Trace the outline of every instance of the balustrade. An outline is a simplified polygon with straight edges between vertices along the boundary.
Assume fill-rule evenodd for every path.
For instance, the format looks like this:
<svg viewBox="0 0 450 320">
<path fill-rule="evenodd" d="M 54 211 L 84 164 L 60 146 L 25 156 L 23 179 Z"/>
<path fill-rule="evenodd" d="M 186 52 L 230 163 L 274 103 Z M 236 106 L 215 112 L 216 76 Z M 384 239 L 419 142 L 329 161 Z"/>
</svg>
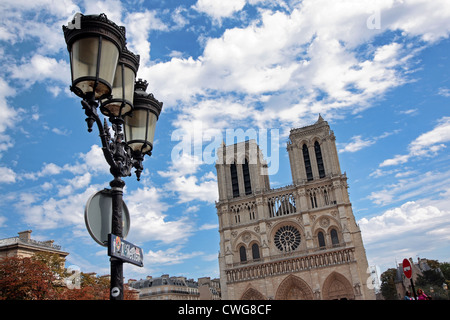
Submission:
<svg viewBox="0 0 450 320">
<path fill-rule="evenodd" d="M 226 270 L 227 282 L 229 283 L 252 280 L 269 276 L 279 275 L 284 273 L 297 272 L 318 268 L 354 262 L 354 247 L 327 252 L 320 252 L 298 257 L 293 257 L 283 260 L 270 261 L 260 264 L 248 265 Z"/>
</svg>

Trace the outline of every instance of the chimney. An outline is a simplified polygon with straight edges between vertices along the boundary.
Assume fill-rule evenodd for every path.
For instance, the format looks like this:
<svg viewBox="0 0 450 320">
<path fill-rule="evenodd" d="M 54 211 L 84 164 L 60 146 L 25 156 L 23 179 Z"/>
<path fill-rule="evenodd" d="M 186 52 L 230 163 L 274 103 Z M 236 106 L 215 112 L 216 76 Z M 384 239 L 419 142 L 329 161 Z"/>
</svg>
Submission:
<svg viewBox="0 0 450 320">
<path fill-rule="evenodd" d="M 19 239 L 22 240 L 26 241 L 31 239 L 31 236 L 32 230 L 25 230 L 27 231 L 18 232 L 19 236 Z"/>
</svg>

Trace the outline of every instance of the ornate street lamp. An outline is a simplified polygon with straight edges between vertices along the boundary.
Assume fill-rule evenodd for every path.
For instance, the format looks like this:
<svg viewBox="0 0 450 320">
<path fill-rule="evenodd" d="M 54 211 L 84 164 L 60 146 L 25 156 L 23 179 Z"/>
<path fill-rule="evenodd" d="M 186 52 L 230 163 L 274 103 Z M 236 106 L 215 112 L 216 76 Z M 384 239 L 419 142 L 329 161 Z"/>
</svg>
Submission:
<svg viewBox="0 0 450 320">
<path fill-rule="evenodd" d="M 135 55 L 125 47 L 123 50 L 116 69 L 112 90 L 112 97 L 104 100 L 100 108 L 101 112 L 108 117 L 121 117 L 131 112 L 133 108 L 134 88 L 134 84 L 139 64 L 139 56 Z"/>
<path fill-rule="evenodd" d="M 121 178 L 131 175 L 131 171 L 134 166 L 138 181 L 143 169 L 143 161 L 145 154 L 151 156 L 156 123 L 160 114 L 163 104 L 154 98 L 153 94 L 146 94 L 147 82 L 140 79 L 135 83 L 136 76 L 139 65 L 139 57 L 126 48 L 125 27 L 118 26 L 107 18 L 105 14 L 95 15 L 88 15 L 76 14 L 74 19 L 80 19 L 74 28 L 72 23 L 63 27 L 64 36 L 70 56 L 72 83 L 70 89 L 82 99 L 81 103 L 87 117 L 88 130 L 90 133 L 95 122 L 100 133 L 103 154 L 110 167 L 110 171 L 114 178 L 110 183 L 112 198 L 112 233 L 119 237 L 123 237 L 122 226 L 122 202 L 124 182 Z M 111 257 L 111 291 L 110 300 L 123 300 L 123 264 L 122 260 Z M 102 114 L 110 119 L 115 137 L 111 137 L 106 117 L 102 123 L 97 111 L 99 107 Z M 122 128 L 125 124 L 125 137 Z"/>
<path fill-rule="evenodd" d="M 132 114 L 127 114 L 125 117 L 125 138 L 132 151 L 133 158 L 143 160 L 144 155 L 147 154 L 151 157 L 151 152 L 153 148 L 153 143 L 156 123 L 159 117 L 163 104 L 164 103 L 158 101 L 151 93 L 147 95 L 146 91 L 148 84 L 145 80 L 140 79 L 135 83 L 134 102 L 134 110 Z M 136 174 L 139 181 L 140 178 L 140 174 L 143 168 L 136 164 Z"/>
<path fill-rule="evenodd" d="M 63 26 L 64 34 L 70 56 L 72 83 L 71 89 L 75 94 L 84 99 L 102 99 L 107 97 L 111 94 L 112 86 L 118 60 L 121 53 L 125 45 L 125 28 L 117 26 L 114 22 L 108 20 L 105 14 L 98 15 L 78 16 L 81 20 L 80 28 L 70 28 Z"/>
</svg>

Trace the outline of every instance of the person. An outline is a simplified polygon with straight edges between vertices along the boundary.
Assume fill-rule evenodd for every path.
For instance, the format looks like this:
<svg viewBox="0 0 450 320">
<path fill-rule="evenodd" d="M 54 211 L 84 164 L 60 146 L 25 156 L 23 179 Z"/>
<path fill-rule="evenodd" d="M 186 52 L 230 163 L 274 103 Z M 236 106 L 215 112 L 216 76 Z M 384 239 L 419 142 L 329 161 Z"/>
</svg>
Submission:
<svg viewBox="0 0 450 320">
<path fill-rule="evenodd" d="M 428 298 L 426 294 L 424 293 L 422 289 L 418 289 L 417 292 L 417 300 L 428 300 Z"/>
<path fill-rule="evenodd" d="M 414 297 L 411 297 L 411 293 L 408 291 L 407 290 L 404 298 L 404 300 L 414 300 Z"/>
</svg>

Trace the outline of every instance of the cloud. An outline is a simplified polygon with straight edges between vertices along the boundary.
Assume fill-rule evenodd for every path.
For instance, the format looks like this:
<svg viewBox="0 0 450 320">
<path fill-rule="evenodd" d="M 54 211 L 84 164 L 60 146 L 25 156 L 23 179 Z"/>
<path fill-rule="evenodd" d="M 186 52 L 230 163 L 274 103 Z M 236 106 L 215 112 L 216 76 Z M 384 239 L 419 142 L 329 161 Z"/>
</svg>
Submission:
<svg viewBox="0 0 450 320">
<path fill-rule="evenodd" d="M 49 81 L 54 81 L 59 84 L 60 83 L 68 85 L 70 81 L 70 68 L 68 63 L 63 60 L 57 60 L 54 58 L 47 57 L 40 54 L 35 54 L 26 62 L 20 65 L 14 65 L 10 68 L 11 76 L 12 78 L 24 81 L 28 87 L 37 82 L 45 83 Z M 52 85 L 46 85 L 49 87 Z"/>
<path fill-rule="evenodd" d="M 427 232 L 433 229 L 437 226 L 446 227 L 450 230 L 450 211 L 443 211 L 433 206 L 422 206 L 414 201 L 410 201 L 396 208 L 385 211 L 382 215 L 373 217 L 369 219 L 365 218 L 358 221 L 360 227 L 364 235 L 364 240 L 370 243 L 378 241 L 387 235 L 395 235 L 395 237 L 400 237 L 404 234 L 418 232 Z"/>
<path fill-rule="evenodd" d="M 450 97 L 450 90 L 449 88 L 441 87 L 440 89 L 439 87 L 438 94 L 445 97 Z"/>
<path fill-rule="evenodd" d="M 2 115 L 0 119 L 0 133 L 4 133 L 7 128 L 12 127 L 17 119 L 17 111 L 13 108 L 9 106 L 8 99 L 9 97 L 13 97 L 16 93 L 16 90 L 9 85 L 4 79 L 0 77 L 0 111 Z M 10 136 L 6 136 L 1 139 L 3 143 L 10 140 Z"/>
<path fill-rule="evenodd" d="M 450 117 L 444 117 L 437 121 L 438 124 L 431 130 L 421 135 L 409 144 L 408 149 L 410 153 L 403 155 L 395 155 L 394 158 L 384 160 L 379 166 L 381 167 L 392 166 L 407 163 L 411 158 L 420 157 L 434 157 L 438 152 L 446 147 L 445 143 L 450 142 Z"/>
<path fill-rule="evenodd" d="M 90 196 L 102 188 L 101 186 L 92 184 L 85 189 L 80 193 L 71 192 L 70 196 L 65 195 L 65 198 L 57 198 L 60 196 L 50 196 L 46 193 L 21 193 L 15 201 L 14 206 L 19 214 L 23 216 L 25 223 L 32 225 L 38 229 L 52 229 L 66 227 L 70 227 L 79 228 L 84 227 L 84 207 Z"/>
<path fill-rule="evenodd" d="M 0 183 L 12 183 L 16 182 L 16 174 L 12 169 L 5 167 L 0 167 Z"/>
<path fill-rule="evenodd" d="M 174 191 L 178 194 L 179 202 L 182 203 L 193 201 L 202 201 L 212 203 L 218 199 L 217 182 L 215 176 L 212 179 L 210 175 L 206 174 L 200 179 L 205 181 L 200 182 L 196 176 L 180 176 L 173 179 L 166 185 L 166 189 L 167 188 Z"/>
<path fill-rule="evenodd" d="M 171 206 L 163 201 L 162 197 L 165 193 L 163 190 L 152 187 L 139 188 L 125 195 L 125 198 L 129 211 L 133 213 L 133 218 L 131 227 L 133 231 L 133 238 L 139 241 L 159 241 L 165 244 L 178 243 L 182 243 L 192 235 L 194 231 L 193 225 L 189 218 L 184 216 L 178 217 L 174 219 L 169 217 L 165 212 L 169 210 Z"/>
<path fill-rule="evenodd" d="M 97 14 L 104 13 L 107 15 L 108 19 L 114 21 L 118 25 L 123 25 L 122 18 L 122 14 L 127 11 L 123 9 L 123 6 L 120 0 L 99 0 L 95 1 L 84 1 L 84 5 L 85 9 L 84 14 L 88 15 L 89 14 Z"/>
<path fill-rule="evenodd" d="M 196 4 L 192 7 L 197 11 L 205 13 L 213 18 L 213 20 L 220 23 L 221 19 L 232 16 L 236 12 L 242 10 L 247 1 L 243 0 L 229 0 L 225 1 L 207 0 L 198 0 Z"/>
<path fill-rule="evenodd" d="M 419 254 L 423 255 L 430 252 L 444 243 L 450 241 L 450 211 L 441 209 L 432 205 L 428 205 L 423 201 L 409 201 L 396 208 L 390 209 L 379 215 L 369 218 L 362 218 L 357 222 L 360 228 L 370 264 L 379 264 L 391 265 L 395 258 L 400 260 L 406 257 L 413 257 Z"/>
<path fill-rule="evenodd" d="M 371 145 L 375 144 L 378 140 L 386 138 L 390 136 L 399 132 L 401 131 L 399 130 L 395 130 L 391 132 L 384 132 L 382 135 L 371 138 L 363 139 L 361 135 L 354 136 L 351 138 L 351 142 L 349 142 L 345 144 L 339 144 L 343 146 L 343 147 L 339 149 L 340 154 L 341 153 L 348 152 L 353 153 L 370 146 Z"/>
<path fill-rule="evenodd" d="M 383 30 L 368 30 L 365 22 L 377 7 L 372 1 L 360 1 L 347 3 L 328 1 L 304 1 L 293 8 L 282 11 L 260 10 L 259 16 L 244 27 L 228 29 L 218 37 L 205 38 L 203 53 L 197 58 L 190 57 L 184 58 L 174 57 L 169 61 L 156 63 L 139 71 L 141 77 L 152 79 L 152 91 L 165 102 L 165 108 L 175 108 L 183 114 L 205 101 L 225 101 L 243 105 L 243 114 L 248 115 L 246 122 L 253 121 L 259 125 L 285 125 L 289 127 L 308 123 L 307 115 L 322 113 L 330 119 L 339 113 L 351 111 L 357 112 L 369 107 L 374 99 L 378 99 L 387 91 L 411 80 L 411 62 L 420 48 L 408 41 L 400 41 L 387 37 L 380 46 L 367 45 L 379 34 L 391 28 L 394 22 L 391 14 L 383 20 Z M 403 13 L 389 1 L 383 1 L 381 11 L 386 15 L 393 9 L 406 24 Z M 229 113 L 225 117 L 220 113 L 211 109 L 209 117 L 227 120 L 233 117 Z M 405 3 L 401 6 L 413 6 L 418 4 Z M 401 24 L 395 24 L 395 30 L 401 29 Z"/>
<path fill-rule="evenodd" d="M 401 178 L 395 183 L 390 185 L 386 185 L 382 190 L 370 192 L 372 193 L 367 197 L 378 205 L 387 205 L 393 203 L 410 199 L 414 199 L 418 197 L 424 197 L 428 196 L 432 198 L 438 197 L 440 192 L 444 192 L 450 183 L 450 171 L 440 171 L 433 172 L 429 171 L 422 174 L 403 174 L 396 177 Z M 379 177 L 382 173 L 376 172 L 372 174 Z M 393 173 L 398 171 L 392 171 Z"/>
<path fill-rule="evenodd" d="M 150 30 L 168 31 L 168 26 L 159 19 L 156 11 L 145 10 L 144 12 L 135 12 L 127 14 L 125 21 L 127 31 L 128 49 L 132 50 L 136 54 L 140 54 L 140 64 L 144 66 L 148 65 L 150 61 L 150 51 L 151 45 L 148 39 Z"/>
<path fill-rule="evenodd" d="M 339 149 L 339 153 L 349 152 L 353 153 L 371 145 L 375 143 L 375 141 L 369 139 L 363 140 L 361 135 L 357 135 L 359 136 L 353 136 L 351 139 L 352 141 L 346 144 L 343 148 Z"/>
<path fill-rule="evenodd" d="M 203 255 L 204 253 L 200 251 L 196 251 L 188 253 L 179 252 L 183 248 L 180 246 L 175 246 L 177 247 L 169 248 L 165 251 L 161 250 L 155 251 L 150 250 L 149 252 L 145 254 L 145 261 L 149 262 L 145 264 L 154 265 L 168 265 L 181 264 L 186 260 L 198 257 Z"/>
<path fill-rule="evenodd" d="M 44 163 L 44 164 L 40 171 L 35 172 L 31 172 L 20 174 L 19 179 L 26 179 L 37 180 L 37 179 L 54 175 L 58 175 L 62 173 L 69 172 L 73 174 L 77 174 L 82 175 L 88 172 L 96 175 L 101 174 L 105 174 L 109 173 L 109 166 L 104 158 L 102 149 L 97 145 L 92 145 L 90 149 L 87 153 L 81 153 L 77 156 L 82 162 L 78 161 L 74 164 L 66 164 L 62 166 L 58 165 L 54 163 Z"/>
</svg>

